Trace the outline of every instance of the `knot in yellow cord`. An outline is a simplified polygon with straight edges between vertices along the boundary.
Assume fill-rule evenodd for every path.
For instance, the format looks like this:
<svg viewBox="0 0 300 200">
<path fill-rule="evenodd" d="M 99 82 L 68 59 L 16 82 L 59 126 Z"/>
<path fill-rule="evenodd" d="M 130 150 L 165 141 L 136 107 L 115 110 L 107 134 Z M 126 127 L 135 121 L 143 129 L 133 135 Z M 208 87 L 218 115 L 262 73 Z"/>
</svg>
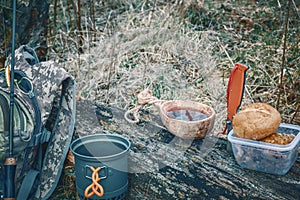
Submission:
<svg viewBox="0 0 300 200">
<path fill-rule="evenodd" d="M 84 192 L 86 198 L 89 198 L 95 194 L 99 197 L 102 197 L 104 194 L 104 190 L 102 186 L 98 183 L 100 180 L 98 172 L 102 169 L 99 167 L 95 169 L 93 166 L 90 166 L 90 169 L 93 171 L 92 176 L 92 184 L 88 186 L 85 190 L 85 194 Z"/>
<path fill-rule="evenodd" d="M 124 116 L 127 121 L 131 123 L 138 123 L 139 121 L 139 116 L 138 112 L 140 108 L 147 104 L 154 104 L 164 102 L 163 100 L 159 100 L 159 99 L 153 96 L 152 97 L 152 92 L 148 88 L 144 90 L 137 95 L 137 105 L 133 108 L 125 112 Z M 135 119 L 131 119 L 127 116 L 131 113 L 132 113 L 134 118 Z"/>
</svg>

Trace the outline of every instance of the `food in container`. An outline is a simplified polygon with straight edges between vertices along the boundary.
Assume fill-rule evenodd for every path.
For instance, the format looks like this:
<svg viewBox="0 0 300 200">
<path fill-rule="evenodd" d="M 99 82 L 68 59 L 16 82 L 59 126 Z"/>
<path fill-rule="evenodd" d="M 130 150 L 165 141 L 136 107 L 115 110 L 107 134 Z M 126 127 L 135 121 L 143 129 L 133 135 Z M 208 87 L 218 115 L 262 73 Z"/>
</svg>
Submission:
<svg viewBox="0 0 300 200">
<path fill-rule="evenodd" d="M 274 133 L 274 132 L 278 127 L 280 125 L 281 119 L 280 113 L 274 108 L 270 105 L 265 103 L 254 103 L 244 107 L 234 116 L 232 124 L 235 135 L 238 137 L 255 140 L 259 140 L 268 136 Z"/>
<path fill-rule="evenodd" d="M 260 140 L 260 141 L 268 143 L 283 145 L 289 144 L 295 137 L 295 135 L 294 134 L 278 133 L 273 133 L 272 135 L 268 136 L 267 137 Z"/>
<path fill-rule="evenodd" d="M 237 137 L 235 135 L 232 129 L 228 135 L 228 139 L 231 143 L 234 156 L 237 162 L 241 167 L 259 171 L 274 174 L 283 175 L 287 173 L 290 169 L 294 163 L 298 156 L 298 152 L 300 137 L 300 126 L 289 124 L 281 123 L 275 133 L 280 133 L 284 136 L 286 134 L 293 138 L 291 142 L 287 144 L 283 145 L 275 144 L 259 141 Z M 291 136 L 292 133 L 295 137 Z"/>
</svg>

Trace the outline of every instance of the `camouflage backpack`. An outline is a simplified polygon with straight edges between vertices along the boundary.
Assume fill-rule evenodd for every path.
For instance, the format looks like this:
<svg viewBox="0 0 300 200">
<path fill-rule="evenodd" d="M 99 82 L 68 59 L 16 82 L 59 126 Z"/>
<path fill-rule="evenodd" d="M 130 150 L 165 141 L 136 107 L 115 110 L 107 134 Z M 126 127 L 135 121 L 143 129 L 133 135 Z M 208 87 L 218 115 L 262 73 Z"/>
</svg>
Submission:
<svg viewBox="0 0 300 200">
<path fill-rule="evenodd" d="M 43 62 L 39 62 L 37 57 L 33 49 L 25 45 L 18 48 L 15 52 L 15 74 L 14 72 L 15 84 L 14 129 L 14 156 L 17 161 L 17 165 L 15 182 L 15 186 L 17 193 L 17 199 L 48 199 L 52 194 L 58 183 L 68 151 L 74 130 L 76 105 L 75 96 L 75 79 L 69 74 L 58 64 L 51 61 Z M 8 151 L 8 129 L 9 121 L 8 117 L 9 101 L 9 89 L 5 76 L 4 69 L 0 73 L 0 200 L 3 192 L 3 163 Z M 9 57 L 6 62 L 6 66 L 9 66 L 11 58 Z"/>
</svg>

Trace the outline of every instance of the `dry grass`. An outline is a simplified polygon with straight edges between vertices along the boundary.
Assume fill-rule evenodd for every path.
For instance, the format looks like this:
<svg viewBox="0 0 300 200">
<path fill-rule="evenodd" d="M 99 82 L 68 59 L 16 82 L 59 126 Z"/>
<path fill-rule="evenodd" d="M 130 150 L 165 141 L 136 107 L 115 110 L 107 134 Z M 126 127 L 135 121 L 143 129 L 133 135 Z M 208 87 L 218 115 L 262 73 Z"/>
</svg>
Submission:
<svg viewBox="0 0 300 200">
<path fill-rule="evenodd" d="M 299 103 L 300 84 L 299 49 L 299 8 L 291 6 L 290 19 L 285 57 L 287 61 L 284 67 L 283 85 L 279 87 L 279 82 L 281 73 L 284 44 L 284 20 L 286 15 L 285 2 L 278 4 L 279 1 L 263 1 L 257 4 L 253 1 L 233 1 L 226 3 L 209 3 L 202 1 L 168 1 L 125 0 L 117 1 L 94 2 L 95 20 L 92 10 L 83 5 L 81 11 L 81 26 L 79 30 L 74 21 L 75 17 L 71 8 L 58 10 L 59 19 L 49 41 L 51 45 L 49 58 L 57 60 L 70 72 L 75 76 L 78 86 L 78 99 L 90 99 L 108 103 L 127 109 L 135 105 L 136 101 L 136 95 L 145 88 L 150 88 L 155 96 L 160 99 L 188 99 L 202 102 L 211 106 L 217 111 L 217 119 L 214 132 L 222 131 L 226 120 L 226 92 L 228 76 L 233 63 L 240 62 L 249 64 L 252 68 L 247 74 L 247 83 L 244 104 L 255 102 L 267 102 L 275 107 L 280 87 L 282 92 L 278 110 L 280 111 L 285 122 L 300 124 Z M 59 0 L 61 7 L 67 7 L 64 0 Z M 150 105 L 149 112 L 157 112 Z"/>
</svg>

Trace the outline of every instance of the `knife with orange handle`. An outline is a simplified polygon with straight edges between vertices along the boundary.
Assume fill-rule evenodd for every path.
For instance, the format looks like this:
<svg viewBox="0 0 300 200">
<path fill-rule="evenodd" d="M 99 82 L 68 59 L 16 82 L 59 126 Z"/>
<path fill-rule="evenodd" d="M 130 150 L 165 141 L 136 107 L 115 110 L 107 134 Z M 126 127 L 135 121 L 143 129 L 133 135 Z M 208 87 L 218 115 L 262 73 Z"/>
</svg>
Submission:
<svg viewBox="0 0 300 200">
<path fill-rule="evenodd" d="M 232 127 L 232 122 L 234 117 L 238 111 L 239 108 L 242 102 L 242 100 L 244 92 L 246 77 L 246 72 L 249 68 L 249 67 L 245 65 L 240 63 L 236 63 L 234 67 L 231 71 L 228 83 L 227 90 L 227 120 L 226 127 L 223 133 L 224 135 L 226 131 L 227 128 L 227 134 L 231 131 Z M 231 145 L 229 141 L 227 141 L 227 151 L 232 153 L 232 149 Z"/>
<path fill-rule="evenodd" d="M 232 128 L 232 121 L 235 114 L 237 113 L 242 101 L 243 96 L 244 92 L 246 77 L 246 72 L 249 68 L 249 67 L 245 65 L 240 63 L 236 63 L 234 67 L 231 71 L 228 83 L 227 90 L 227 123 L 224 132 L 225 133 L 227 127 L 227 133 L 229 133 Z"/>
</svg>

